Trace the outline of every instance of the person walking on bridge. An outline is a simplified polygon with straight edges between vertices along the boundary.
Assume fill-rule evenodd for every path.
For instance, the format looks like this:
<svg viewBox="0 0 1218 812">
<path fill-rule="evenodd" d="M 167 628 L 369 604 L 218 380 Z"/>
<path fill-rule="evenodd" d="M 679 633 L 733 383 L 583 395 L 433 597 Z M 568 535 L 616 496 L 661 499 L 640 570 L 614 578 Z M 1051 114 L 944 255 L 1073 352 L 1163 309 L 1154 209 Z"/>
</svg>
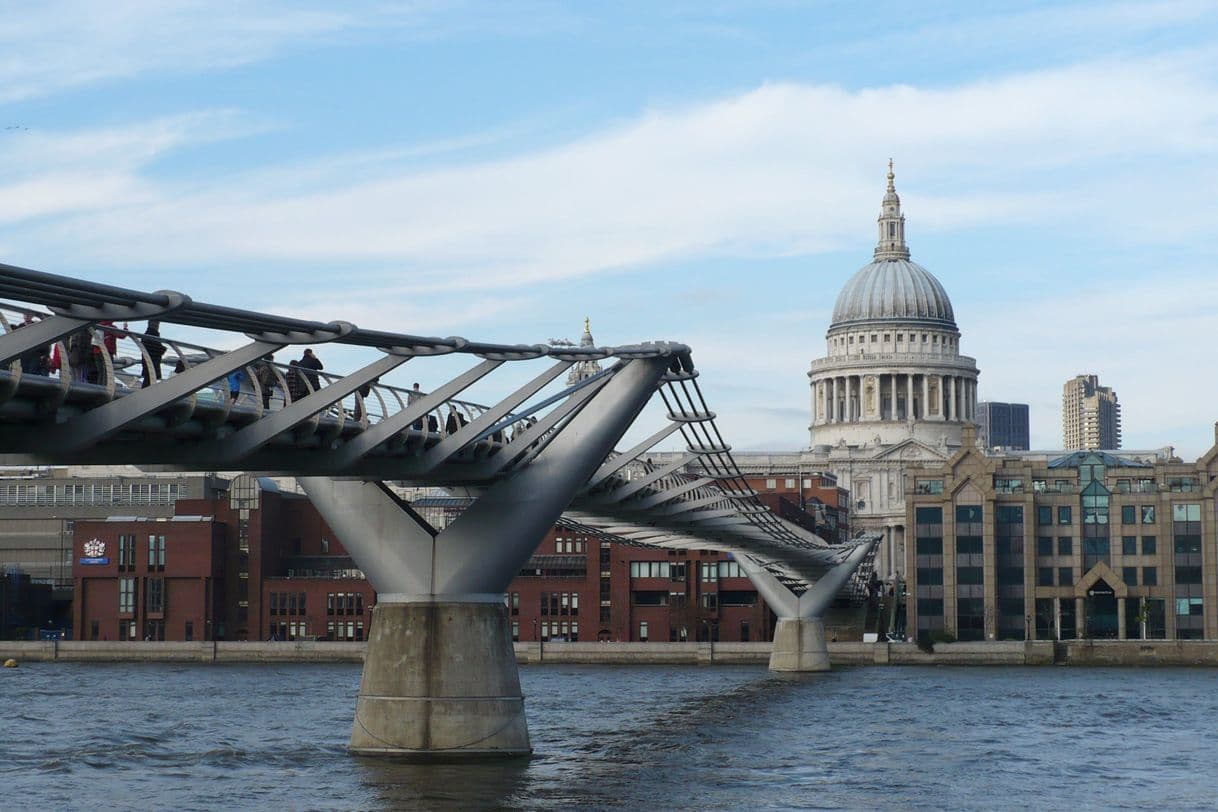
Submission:
<svg viewBox="0 0 1218 812">
<path fill-rule="evenodd" d="M 303 373 L 312 387 L 312 391 L 316 392 L 320 387 L 319 377 L 317 371 L 324 369 L 322 362 L 316 357 L 311 348 L 306 348 L 301 358 L 297 364 L 304 369 Z"/>
</svg>

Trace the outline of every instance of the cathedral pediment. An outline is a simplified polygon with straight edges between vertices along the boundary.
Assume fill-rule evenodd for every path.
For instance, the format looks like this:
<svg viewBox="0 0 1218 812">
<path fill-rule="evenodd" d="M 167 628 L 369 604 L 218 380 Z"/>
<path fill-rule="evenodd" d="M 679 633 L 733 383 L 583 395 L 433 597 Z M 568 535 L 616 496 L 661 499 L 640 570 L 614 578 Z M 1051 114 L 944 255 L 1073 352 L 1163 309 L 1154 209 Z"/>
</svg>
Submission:
<svg viewBox="0 0 1218 812">
<path fill-rule="evenodd" d="M 948 459 L 944 449 L 927 444 L 915 438 L 911 438 L 878 450 L 872 459 L 892 461 L 896 460 L 914 462 L 926 461 L 930 462 L 941 463 Z"/>
</svg>

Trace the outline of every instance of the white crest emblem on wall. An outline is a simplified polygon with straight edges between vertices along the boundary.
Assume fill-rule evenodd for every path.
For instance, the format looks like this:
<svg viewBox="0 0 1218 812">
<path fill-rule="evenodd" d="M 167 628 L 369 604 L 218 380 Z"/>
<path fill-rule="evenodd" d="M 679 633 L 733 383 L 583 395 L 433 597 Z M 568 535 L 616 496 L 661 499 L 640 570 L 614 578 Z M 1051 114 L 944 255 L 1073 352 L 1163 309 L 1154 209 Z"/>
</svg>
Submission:
<svg viewBox="0 0 1218 812">
<path fill-rule="evenodd" d="M 104 556 L 106 547 L 105 542 L 96 538 L 85 542 L 83 546 L 83 551 L 86 557 L 95 558 Z"/>
</svg>

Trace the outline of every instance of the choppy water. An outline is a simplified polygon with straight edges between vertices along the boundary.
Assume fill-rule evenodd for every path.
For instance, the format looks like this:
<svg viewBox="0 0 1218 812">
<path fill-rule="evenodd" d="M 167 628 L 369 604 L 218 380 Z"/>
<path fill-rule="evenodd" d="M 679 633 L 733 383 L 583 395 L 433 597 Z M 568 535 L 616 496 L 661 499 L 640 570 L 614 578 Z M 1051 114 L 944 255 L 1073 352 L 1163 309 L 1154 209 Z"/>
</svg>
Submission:
<svg viewBox="0 0 1218 812">
<path fill-rule="evenodd" d="M 358 665 L 257 666 L 29 663 L 16 670 L 0 670 L 0 808 L 277 809 L 541 809 L 1000 808 L 1214 808 L 1218 801 L 1218 670 L 1091 670 L 1072 668 L 867 668 L 785 678 L 752 667 L 522 667 L 535 757 L 522 761 L 465 765 L 410 765 L 349 756 L 345 751 L 360 674 Z"/>
</svg>

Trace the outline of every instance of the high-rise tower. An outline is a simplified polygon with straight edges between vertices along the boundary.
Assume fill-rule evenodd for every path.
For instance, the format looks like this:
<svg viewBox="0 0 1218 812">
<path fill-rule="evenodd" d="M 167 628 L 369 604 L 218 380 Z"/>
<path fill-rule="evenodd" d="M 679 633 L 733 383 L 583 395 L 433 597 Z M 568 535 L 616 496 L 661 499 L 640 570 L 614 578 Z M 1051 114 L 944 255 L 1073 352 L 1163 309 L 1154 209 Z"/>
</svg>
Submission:
<svg viewBox="0 0 1218 812">
<path fill-rule="evenodd" d="M 1121 448 L 1121 429 L 1120 406 L 1115 391 L 1109 387 L 1101 386 L 1096 375 L 1079 375 L 1064 384 L 1062 417 L 1063 435 L 1063 447 L 1068 450 L 1099 449 L 1112 450 Z"/>
</svg>

